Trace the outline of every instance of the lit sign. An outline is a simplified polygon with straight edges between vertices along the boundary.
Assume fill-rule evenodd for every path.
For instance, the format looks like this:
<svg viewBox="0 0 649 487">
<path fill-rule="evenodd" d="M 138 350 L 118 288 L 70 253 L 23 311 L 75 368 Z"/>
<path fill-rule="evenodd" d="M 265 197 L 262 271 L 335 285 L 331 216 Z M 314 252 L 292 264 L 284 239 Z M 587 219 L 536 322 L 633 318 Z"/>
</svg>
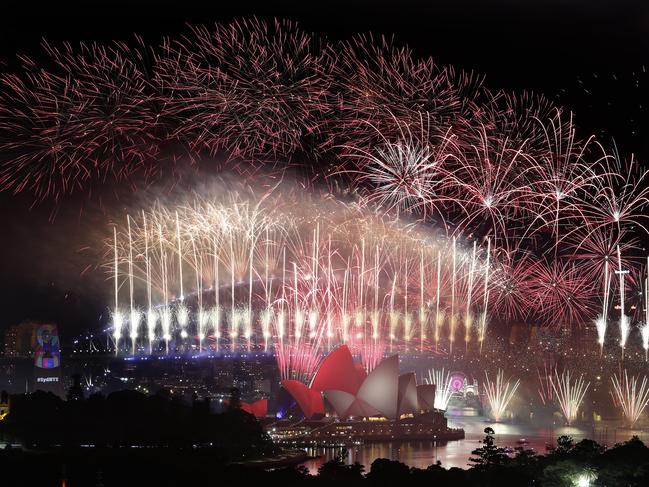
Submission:
<svg viewBox="0 0 649 487">
<path fill-rule="evenodd" d="M 59 377 L 37 377 L 36 380 L 37 382 L 42 383 L 48 383 L 57 382 L 59 381 Z"/>
</svg>

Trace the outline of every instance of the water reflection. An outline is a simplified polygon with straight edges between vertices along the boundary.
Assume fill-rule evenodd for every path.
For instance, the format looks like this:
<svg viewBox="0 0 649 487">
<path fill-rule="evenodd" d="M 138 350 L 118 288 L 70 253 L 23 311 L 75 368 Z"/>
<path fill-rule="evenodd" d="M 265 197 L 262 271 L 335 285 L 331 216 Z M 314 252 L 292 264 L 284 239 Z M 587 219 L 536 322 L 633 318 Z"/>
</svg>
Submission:
<svg viewBox="0 0 649 487">
<path fill-rule="evenodd" d="M 545 454 L 547 445 L 556 445 L 556 438 L 562 435 L 572 436 L 577 441 L 588 437 L 604 445 L 610 446 L 629 439 L 635 434 L 649 444 L 649 430 L 633 430 L 621 428 L 617 423 L 600 423 L 596 425 L 573 426 L 569 427 L 558 424 L 547 426 L 538 426 L 531 424 L 493 424 L 480 417 L 466 418 L 449 419 L 449 426 L 464 428 L 466 435 L 464 440 L 436 444 L 430 441 L 375 443 L 355 446 L 347 449 L 346 461 L 349 463 L 358 462 L 365 466 L 367 472 L 376 458 L 387 458 L 400 461 L 412 467 L 425 468 L 439 460 L 445 468 L 455 467 L 464 468 L 468 466 L 472 451 L 479 447 L 484 436 L 483 430 L 488 426 L 492 427 L 496 434 L 496 444 L 500 446 L 532 448 L 540 454 Z M 307 449 L 308 455 L 320 457 L 309 461 L 303 465 L 314 475 L 321 464 L 341 454 L 342 449 L 338 448 L 319 449 Z"/>
</svg>

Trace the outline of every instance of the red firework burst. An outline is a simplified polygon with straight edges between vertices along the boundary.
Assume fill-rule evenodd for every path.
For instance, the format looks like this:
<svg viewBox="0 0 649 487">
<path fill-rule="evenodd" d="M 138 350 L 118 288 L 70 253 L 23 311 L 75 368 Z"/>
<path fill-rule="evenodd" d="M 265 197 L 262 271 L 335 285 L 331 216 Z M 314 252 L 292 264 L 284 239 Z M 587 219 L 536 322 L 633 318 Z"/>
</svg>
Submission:
<svg viewBox="0 0 649 487">
<path fill-rule="evenodd" d="M 533 265 L 532 257 L 524 252 L 508 251 L 499 256 L 497 264 L 492 272 L 490 288 L 492 293 L 491 312 L 501 319 L 508 320 L 520 320 L 528 317 L 534 304 L 533 295 L 530 291 L 530 271 Z"/>
<path fill-rule="evenodd" d="M 93 178 L 112 177 L 131 180 L 134 173 L 142 168 L 146 161 L 152 162 L 158 151 L 155 134 L 158 118 L 155 101 L 145 74 L 136 58 L 138 51 L 130 49 L 124 44 L 117 43 L 109 47 L 97 44 L 82 45 L 76 50 L 67 44 L 61 50 L 44 43 L 43 47 L 52 65 L 52 69 L 44 70 L 34 61 L 23 56 L 23 68 L 28 75 L 22 76 L 4 74 L 0 80 L 0 148 L 5 152 L 0 173 L 0 187 L 16 192 L 27 190 L 34 192 L 39 198 L 60 196 L 86 184 Z"/>
<path fill-rule="evenodd" d="M 610 228 L 596 227 L 595 229 L 585 226 L 570 234 L 564 241 L 563 249 L 566 253 L 569 259 L 575 262 L 579 268 L 581 273 L 590 279 L 601 281 L 605 274 L 605 270 L 608 266 L 609 277 L 613 278 L 618 265 L 617 258 L 617 250 L 619 246 L 622 265 L 625 269 L 633 267 L 636 260 L 635 255 L 640 249 L 639 240 L 626 231 Z"/>
<path fill-rule="evenodd" d="M 578 268 L 572 263 L 555 259 L 551 261 L 541 260 L 531 266 L 529 272 L 529 288 L 530 298 L 535 306 L 535 311 L 539 319 L 548 324 L 559 327 L 574 324 L 583 324 L 592 314 L 592 300 L 595 292 L 594 285 L 588 278 L 578 272 Z"/>
<path fill-rule="evenodd" d="M 211 153 L 222 150 L 231 157 L 241 156 L 251 158 L 285 157 L 305 148 L 305 144 L 321 130 L 321 124 L 329 110 L 329 68 L 318 40 L 288 21 L 265 22 L 255 19 L 223 25 L 193 27 L 190 34 L 181 41 L 166 42 L 157 63 L 157 78 L 169 100 L 167 108 L 173 118 L 181 121 L 173 135 L 188 142 L 194 150 L 206 149 Z"/>
<path fill-rule="evenodd" d="M 431 58 L 417 59 L 408 48 L 395 46 L 384 38 L 377 42 L 370 36 L 359 36 L 353 40 L 334 47 L 330 53 L 335 69 L 334 74 L 338 81 L 337 88 L 340 97 L 338 120 L 333 121 L 326 147 L 346 144 L 352 141 L 356 147 L 368 149 L 381 140 L 376 131 L 389 138 L 398 137 L 403 125 L 418 124 L 423 112 L 431 119 L 431 127 L 443 133 L 462 113 L 463 108 L 472 104 L 466 100 L 473 94 L 471 87 L 480 85 L 474 78 L 437 65 Z"/>
</svg>

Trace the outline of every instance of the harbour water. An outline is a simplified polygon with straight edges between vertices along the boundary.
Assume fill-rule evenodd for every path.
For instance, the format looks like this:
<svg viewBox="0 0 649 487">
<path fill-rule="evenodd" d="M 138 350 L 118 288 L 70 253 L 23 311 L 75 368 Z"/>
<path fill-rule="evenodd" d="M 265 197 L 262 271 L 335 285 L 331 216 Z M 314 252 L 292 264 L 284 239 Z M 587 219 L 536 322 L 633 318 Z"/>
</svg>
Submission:
<svg viewBox="0 0 649 487">
<path fill-rule="evenodd" d="M 498 446 L 515 448 L 522 446 L 533 449 L 539 454 L 545 454 L 547 445 L 556 445 L 556 439 L 562 435 L 570 435 L 576 442 L 586 438 L 592 439 L 603 445 L 612 446 L 616 443 L 625 441 L 635 435 L 647 443 L 649 442 L 649 429 L 630 430 L 621 427 L 619 423 L 608 422 L 570 427 L 564 426 L 557 422 L 554 426 L 538 426 L 531 423 L 522 424 L 492 423 L 481 417 L 449 418 L 449 426 L 465 429 L 465 439 L 441 444 L 430 441 L 371 443 L 347 447 L 346 458 L 347 463 L 360 462 L 368 472 L 372 462 L 378 458 L 387 458 L 400 461 L 412 467 L 424 468 L 439 461 L 446 468 L 468 468 L 472 451 L 481 446 L 481 442 L 484 437 L 484 429 L 489 426 L 493 428 L 496 434 L 496 442 Z M 309 455 L 317 458 L 308 461 L 304 464 L 311 473 L 315 473 L 321 464 L 341 454 L 341 448 L 318 448 L 306 450 Z"/>
</svg>

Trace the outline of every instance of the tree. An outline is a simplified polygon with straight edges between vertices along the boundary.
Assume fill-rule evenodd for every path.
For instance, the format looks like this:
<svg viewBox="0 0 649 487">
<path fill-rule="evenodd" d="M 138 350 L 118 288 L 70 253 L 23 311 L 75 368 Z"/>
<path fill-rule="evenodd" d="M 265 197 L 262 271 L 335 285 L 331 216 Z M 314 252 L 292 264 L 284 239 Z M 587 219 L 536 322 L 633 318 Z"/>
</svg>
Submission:
<svg viewBox="0 0 649 487">
<path fill-rule="evenodd" d="M 473 465 L 478 468 L 485 468 L 496 465 L 504 465 L 509 459 L 503 448 L 497 447 L 495 444 L 495 431 L 490 427 L 484 428 L 485 437 L 482 442 L 484 446 L 472 451 L 472 455 L 476 455 L 468 460 L 476 465 Z"/>
<path fill-rule="evenodd" d="M 67 392 L 67 401 L 78 401 L 83 400 L 83 389 L 81 385 L 81 376 L 78 374 L 73 374 L 71 377 L 72 381 L 72 385 L 70 387 Z"/>
<path fill-rule="evenodd" d="M 560 435 L 557 440 L 557 447 L 554 451 L 559 454 L 563 454 L 567 453 L 572 449 L 574 445 L 574 441 L 572 437 L 567 435 Z"/>
<path fill-rule="evenodd" d="M 397 485 L 401 482 L 406 481 L 410 475 L 410 467 L 403 463 L 383 458 L 380 458 L 373 461 L 370 468 L 370 472 L 366 476 L 370 484 L 370 485 L 383 486 L 392 486 Z"/>
<path fill-rule="evenodd" d="M 321 465 L 318 470 L 318 480 L 326 485 L 335 485 L 339 486 L 354 485 L 359 485 L 363 478 L 364 466 L 356 462 L 351 465 L 347 465 L 343 462 L 347 451 L 344 447 L 340 454 L 331 460 Z"/>
<path fill-rule="evenodd" d="M 537 459 L 536 452 L 532 449 L 527 449 L 523 447 L 515 447 L 516 455 L 513 460 L 513 463 L 517 466 L 525 467 L 531 465 L 535 463 Z"/>
<path fill-rule="evenodd" d="M 615 446 L 603 452 L 596 460 L 598 467 L 598 481 L 603 485 L 613 486 L 614 485 L 642 486 L 649 485 L 649 450 L 637 436 L 633 436 L 630 440 Z"/>
<path fill-rule="evenodd" d="M 584 439 L 577 443 L 573 447 L 570 451 L 570 455 L 579 459 L 583 461 L 591 461 L 600 456 L 603 452 L 606 449 L 600 445 L 596 442 L 592 440 L 588 439 Z"/>
</svg>

